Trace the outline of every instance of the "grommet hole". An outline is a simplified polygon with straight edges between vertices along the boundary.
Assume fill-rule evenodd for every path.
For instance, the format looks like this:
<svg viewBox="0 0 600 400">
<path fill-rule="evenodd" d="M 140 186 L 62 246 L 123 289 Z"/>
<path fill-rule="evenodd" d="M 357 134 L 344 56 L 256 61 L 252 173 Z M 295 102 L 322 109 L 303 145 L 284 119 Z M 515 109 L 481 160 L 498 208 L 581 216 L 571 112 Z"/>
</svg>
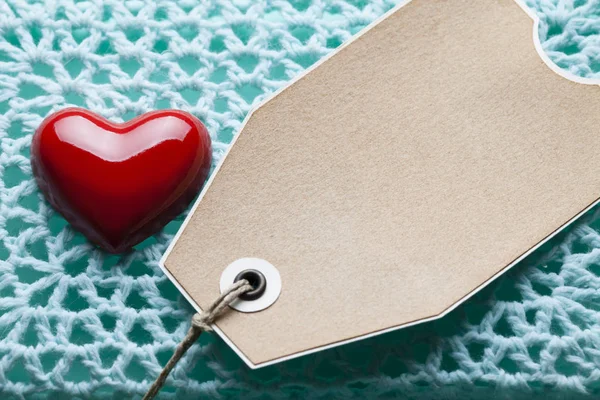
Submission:
<svg viewBox="0 0 600 400">
<path fill-rule="evenodd" d="M 234 282 L 244 279 L 248 281 L 251 286 L 254 289 L 250 291 L 243 294 L 238 298 L 245 301 L 250 301 L 255 300 L 261 297 L 264 293 L 266 289 L 267 283 L 265 276 L 259 271 L 252 269 L 249 269 L 242 271 L 235 277 Z"/>
</svg>

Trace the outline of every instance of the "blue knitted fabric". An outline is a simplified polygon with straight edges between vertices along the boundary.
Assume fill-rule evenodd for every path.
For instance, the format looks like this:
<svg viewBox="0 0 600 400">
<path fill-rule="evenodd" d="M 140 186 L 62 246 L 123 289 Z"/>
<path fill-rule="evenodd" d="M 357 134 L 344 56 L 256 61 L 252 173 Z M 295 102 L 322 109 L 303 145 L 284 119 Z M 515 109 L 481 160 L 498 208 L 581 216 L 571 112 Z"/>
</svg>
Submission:
<svg viewBox="0 0 600 400">
<path fill-rule="evenodd" d="M 48 113 L 70 105 L 83 106 L 118 122 L 153 109 L 178 108 L 192 112 L 206 123 L 214 143 L 215 163 L 219 161 L 250 108 L 396 4 L 395 0 L 174 0 L 0 0 L 0 399 L 140 398 L 188 329 L 192 309 L 156 265 L 182 221 L 182 216 L 127 256 L 109 256 L 94 248 L 44 202 L 32 179 L 28 153 L 33 132 Z M 600 394 L 600 213 L 593 211 L 444 319 L 251 372 L 220 339 L 205 334 L 176 367 L 160 397 L 165 399 L 230 398 L 262 399 L 399 398 L 417 399 L 524 398 L 585 398 Z M 541 15 L 540 38 L 554 63 L 580 76 L 600 78 L 600 5 L 597 0 L 529 0 L 527 4 Z"/>
</svg>

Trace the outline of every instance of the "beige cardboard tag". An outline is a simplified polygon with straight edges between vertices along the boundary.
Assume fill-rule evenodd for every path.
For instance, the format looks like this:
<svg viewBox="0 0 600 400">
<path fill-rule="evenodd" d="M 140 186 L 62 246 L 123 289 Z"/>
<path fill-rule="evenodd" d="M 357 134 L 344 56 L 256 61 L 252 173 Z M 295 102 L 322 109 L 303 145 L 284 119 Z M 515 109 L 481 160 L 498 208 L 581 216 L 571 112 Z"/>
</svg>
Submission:
<svg viewBox="0 0 600 400">
<path fill-rule="evenodd" d="M 249 257 L 265 260 L 278 270 L 282 292 L 270 307 L 250 313 L 232 311 L 217 322 L 217 331 L 252 368 L 443 316 L 548 239 L 598 201 L 600 194 L 600 90 L 588 80 L 565 75 L 545 57 L 539 45 L 537 20 L 513 0 L 415 0 L 394 10 L 253 112 L 163 260 L 164 269 L 196 308 L 205 307 L 219 295 L 221 274 L 232 262 Z"/>
</svg>

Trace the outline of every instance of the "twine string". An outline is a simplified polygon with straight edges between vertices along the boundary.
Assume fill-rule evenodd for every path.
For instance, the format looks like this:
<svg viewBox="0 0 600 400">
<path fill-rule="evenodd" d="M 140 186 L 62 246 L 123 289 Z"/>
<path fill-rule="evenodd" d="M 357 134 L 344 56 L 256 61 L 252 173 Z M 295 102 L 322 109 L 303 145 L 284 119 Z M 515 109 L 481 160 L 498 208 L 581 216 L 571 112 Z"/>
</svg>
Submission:
<svg viewBox="0 0 600 400">
<path fill-rule="evenodd" d="M 212 331 L 211 325 L 218 316 L 225 311 L 226 308 L 241 295 L 254 289 L 247 280 L 243 279 L 234 283 L 226 290 L 204 311 L 195 314 L 192 318 L 190 328 L 184 338 L 176 348 L 174 353 L 148 391 L 142 400 L 153 400 L 164 385 L 167 378 L 171 371 L 187 351 L 200 336 L 202 332 L 207 332 Z"/>
</svg>

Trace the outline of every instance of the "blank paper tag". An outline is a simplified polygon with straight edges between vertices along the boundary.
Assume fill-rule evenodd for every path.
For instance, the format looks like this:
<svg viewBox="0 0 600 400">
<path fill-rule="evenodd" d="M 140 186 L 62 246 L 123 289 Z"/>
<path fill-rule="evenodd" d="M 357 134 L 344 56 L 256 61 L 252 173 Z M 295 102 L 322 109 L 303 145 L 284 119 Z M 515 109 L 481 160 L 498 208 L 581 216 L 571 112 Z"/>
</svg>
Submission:
<svg viewBox="0 0 600 400">
<path fill-rule="evenodd" d="M 162 262 L 165 270 L 196 308 L 204 308 L 219 295 L 220 276 L 228 265 L 248 256 L 268 261 L 280 272 L 282 289 L 277 301 L 266 309 L 252 313 L 231 312 L 217 322 L 217 331 L 251 367 L 258 367 L 442 316 L 510 267 L 598 201 L 600 193 L 600 90 L 582 79 L 560 76 L 540 50 L 536 21 L 513 0 L 414 0 L 392 12 L 253 112 Z"/>
</svg>

